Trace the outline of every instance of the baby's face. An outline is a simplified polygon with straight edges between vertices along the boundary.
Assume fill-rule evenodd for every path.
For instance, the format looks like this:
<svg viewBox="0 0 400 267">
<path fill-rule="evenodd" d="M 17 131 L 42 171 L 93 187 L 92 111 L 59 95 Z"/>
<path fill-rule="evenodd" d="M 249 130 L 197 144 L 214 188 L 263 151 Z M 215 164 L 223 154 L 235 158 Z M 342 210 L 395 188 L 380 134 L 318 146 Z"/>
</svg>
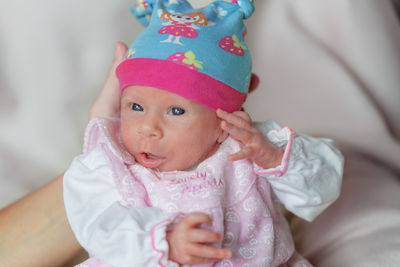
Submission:
<svg viewBox="0 0 400 267">
<path fill-rule="evenodd" d="M 141 86 L 130 86 L 123 91 L 121 106 L 121 129 L 122 141 L 127 150 L 133 155 L 137 162 L 145 167 L 161 171 L 188 170 L 215 153 L 219 145 L 225 138 L 224 132 L 220 127 L 220 121 L 214 112 L 192 101 L 170 92 L 151 87 Z"/>
<path fill-rule="evenodd" d="M 189 16 L 182 14 L 184 15 L 175 14 L 171 14 L 171 19 L 177 22 L 184 23 L 193 23 L 198 20 L 199 20 L 199 17 L 197 16 L 191 17 L 193 16 Z"/>
</svg>

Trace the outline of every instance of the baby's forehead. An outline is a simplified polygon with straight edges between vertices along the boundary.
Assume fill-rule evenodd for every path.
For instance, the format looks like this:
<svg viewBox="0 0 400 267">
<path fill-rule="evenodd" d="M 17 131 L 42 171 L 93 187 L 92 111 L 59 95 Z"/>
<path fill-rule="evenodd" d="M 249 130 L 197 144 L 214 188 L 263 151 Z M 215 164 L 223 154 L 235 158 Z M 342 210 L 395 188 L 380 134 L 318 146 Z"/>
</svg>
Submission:
<svg viewBox="0 0 400 267">
<path fill-rule="evenodd" d="M 135 96 L 141 96 L 144 98 L 152 96 L 157 96 L 157 97 L 161 96 L 174 98 L 178 98 L 187 99 L 185 98 L 172 92 L 170 92 L 161 88 L 153 87 L 154 86 L 136 85 L 131 85 L 124 89 L 122 93 L 122 97 Z"/>
<path fill-rule="evenodd" d="M 137 85 L 133 85 L 126 88 L 122 93 L 122 98 L 126 98 L 133 97 L 145 100 L 146 99 L 150 100 L 155 103 L 155 102 L 159 102 L 163 100 L 167 101 L 171 101 L 198 104 L 191 100 L 180 95 L 157 87 Z"/>
</svg>

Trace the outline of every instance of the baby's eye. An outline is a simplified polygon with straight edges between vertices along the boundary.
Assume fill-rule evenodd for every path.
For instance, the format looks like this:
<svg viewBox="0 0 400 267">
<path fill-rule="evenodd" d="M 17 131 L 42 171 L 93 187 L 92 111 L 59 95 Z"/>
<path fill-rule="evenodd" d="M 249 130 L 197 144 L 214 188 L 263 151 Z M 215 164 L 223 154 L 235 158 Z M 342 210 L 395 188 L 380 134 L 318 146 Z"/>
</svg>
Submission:
<svg viewBox="0 0 400 267">
<path fill-rule="evenodd" d="M 143 111 L 143 107 L 140 105 L 136 103 L 132 103 L 131 105 L 130 103 L 130 108 L 135 111 Z"/>
<path fill-rule="evenodd" d="M 171 108 L 171 109 L 169 113 L 170 114 L 177 116 L 182 115 L 185 113 L 185 110 L 179 107 L 175 107 Z"/>
</svg>

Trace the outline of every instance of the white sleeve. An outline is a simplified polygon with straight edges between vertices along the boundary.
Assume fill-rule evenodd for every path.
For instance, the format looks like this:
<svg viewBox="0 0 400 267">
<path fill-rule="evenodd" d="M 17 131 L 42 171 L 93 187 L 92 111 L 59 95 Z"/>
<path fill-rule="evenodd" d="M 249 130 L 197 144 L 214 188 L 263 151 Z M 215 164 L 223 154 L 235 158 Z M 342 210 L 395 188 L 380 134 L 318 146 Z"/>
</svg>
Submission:
<svg viewBox="0 0 400 267">
<path fill-rule="evenodd" d="M 64 176 L 64 199 L 67 216 L 72 229 L 81 245 L 93 256 L 110 265 L 122 267 L 129 266 L 157 266 L 161 264 L 165 266 L 179 266 L 168 260 L 168 244 L 165 238 L 166 227 L 175 219 L 175 215 L 168 214 L 155 208 L 145 207 L 128 208 L 120 196 L 113 178 L 111 167 L 100 146 L 93 150 L 74 159 L 70 167 Z"/>
<path fill-rule="evenodd" d="M 255 170 L 257 174 L 268 179 L 276 196 L 280 200 L 287 210 L 310 222 L 339 197 L 343 170 L 343 156 L 330 139 L 316 138 L 301 134 L 296 134 L 288 127 L 282 128 L 276 123 L 268 120 L 267 122 L 256 125 L 267 137 L 271 142 L 280 147 L 285 147 L 285 151 L 281 164 L 275 168 L 267 169 L 263 169 L 259 166 L 255 166 Z"/>
</svg>

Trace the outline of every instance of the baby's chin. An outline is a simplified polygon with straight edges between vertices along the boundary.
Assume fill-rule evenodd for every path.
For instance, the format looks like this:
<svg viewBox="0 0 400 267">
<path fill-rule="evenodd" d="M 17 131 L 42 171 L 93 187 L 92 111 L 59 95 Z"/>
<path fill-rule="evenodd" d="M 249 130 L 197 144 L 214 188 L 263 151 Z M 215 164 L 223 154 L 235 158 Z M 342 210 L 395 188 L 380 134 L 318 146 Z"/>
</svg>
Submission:
<svg viewBox="0 0 400 267">
<path fill-rule="evenodd" d="M 179 167 L 174 167 L 173 165 L 169 166 L 161 166 L 155 169 L 156 170 L 160 172 L 169 172 L 186 171 L 191 171 L 195 170 L 200 163 L 201 162 L 196 162 L 196 163 L 189 165 L 183 165 L 185 166 L 180 165 L 180 169 Z"/>
<path fill-rule="evenodd" d="M 161 172 L 165 172 L 184 171 L 193 171 L 197 169 L 200 164 L 210 157 L 214 155 L 217 150 L 219 146 L 219 145 L 214 149 L 213 149 L 204 155 L 197 159 L 196 160 L 171 163 L 171 164 L 166 163 L 165 165 L 159 167 L 157 170 Z"/>
<path fill-rule="evenodd" d="M 191 153 L 187 153 L 188 156 L 182 156 L 174 157 L 174 155 L 168 156 L 163 156 L 151 154 L 152 153 L 137 152 L 133 154 L 136 162 L 141 165 L 147 168 L 160 172 L 190 171 L 195 170 L 199 165 L 201 163 L 210 157 L 213 156 L 218 149 L 220 145 L 218 142 L 215 146 L 214 144 L 209 150 L 200 152 L 203 154 L 195 154 L 195 152 Z"/>
<path fill-rule="evenodd" d="M 168 172 L 187 171 L 191 171 L 196 170 L 196 169 L 201 162 L 206 158 L 201 157 L 203 158 L 191 161 L 187 161 L 185 160 L 180 162 L 176 162 L 170 161 L 171 162 L 166 161 L 165 163 L 161 165 L 156 168 L 151 168 L 160 172 Z"/>
</svg>

